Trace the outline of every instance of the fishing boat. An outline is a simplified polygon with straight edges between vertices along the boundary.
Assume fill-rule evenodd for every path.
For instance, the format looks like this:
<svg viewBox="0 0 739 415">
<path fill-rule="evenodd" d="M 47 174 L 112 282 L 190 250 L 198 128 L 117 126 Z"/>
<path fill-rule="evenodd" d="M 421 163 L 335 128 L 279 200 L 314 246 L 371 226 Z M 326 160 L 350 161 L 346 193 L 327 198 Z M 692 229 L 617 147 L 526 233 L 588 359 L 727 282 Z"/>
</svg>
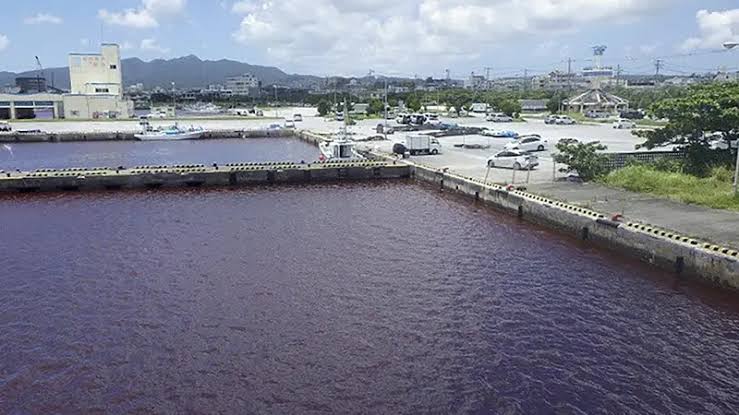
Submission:
<svg viewBox="0 0 739 415">
<path fill-rule="evenodd" d="M 197 139 L 201 138 L 206 131 L 201 127 L 197 127 L 191 126 L 187 128 L 183 128 L 176 124 L 162 128 L 154 128 L 145 120 L 141 120 L 142 132 L 134 135 L 135 138 L 142 141 L 159 141 L 184 140 Z"/>
<path fill-rule="evenodd" d="M 349 119 L 345 119 L 345 124 L 336 138 L 319 144 L 319 148 L 321 152 L 321 161 L 348 161 L 365 159 L 362 155 L 357 152 L 355 147 L 356 143 L 349 138 L 349 134 L 347 130 Z M 345 109 L 344 113 L 349 113 L 346 109 L 347 105 L 345 101 Z"/>
</svg>

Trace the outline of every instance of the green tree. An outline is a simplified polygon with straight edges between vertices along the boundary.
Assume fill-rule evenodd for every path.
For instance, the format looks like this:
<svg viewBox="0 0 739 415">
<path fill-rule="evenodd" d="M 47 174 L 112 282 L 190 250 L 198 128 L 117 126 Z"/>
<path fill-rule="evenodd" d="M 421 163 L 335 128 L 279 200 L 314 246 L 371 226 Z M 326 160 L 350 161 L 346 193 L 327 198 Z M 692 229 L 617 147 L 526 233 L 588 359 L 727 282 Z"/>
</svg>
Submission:
<svg viewBox="0 0 739 415">
<path fill-rule="evenodd" d="M 546 106 L 548 111 L 553 114 L 559 112 L 561 105 L 561 104 L 564 99 L 564 98 L 561 94 L 557 93 L 558 94 L 553 95 L 547 102 Z"/>
<path fill-rule="evenodd" d="M 328 101 L 324 100 L 320 100 L 317 106 L 317 110 L 320 116 L 324 116 L 328 115 L 331 111 L 331 105 Z"/>
<path fill-rule="evenodd" d="M 558 153 L 553 156 L 556 163 L 564 164 L 568 166 L 559 170 L 564 173 L 577 172 L 580 178 L 586 181 L 590 181 L 607 173 L 607 169 L 605 164 L 607 161 L 607 156 L 598 152 L 608 148 L 596 141 L 587 143 L 583 143 L 575 139 L 570 138 L 566 138 L 559 141 L 556 145 Z"/>
<path fill-rule="evenodd" d="M 633 133 L 647 140 L 639 146 L 650 149 L 671 144 L 686 152 L 685 168 L 686 172 L 703 176 L 715 165 L 730 164 L 732 149 L 714 150 L 710 149 L 710 141 L 718 136 L 729 142 L 739 139 L 739 83 L 732 83 L 714 84 L 691 87 L 688 94 L 682 97 L 664 99 L 651 106 L 649 113 L 659 118 L 665 118 L 669 120 L 665 128 L 650 130 L 638 130 Z"/>
<path fill-rule="evenodd" d="M 406 105 L 407 108 L 414 112 L 418 112 L 421 108 L 422 106 L 420 101 L 418 97 L 414 94 L 409 96 Z"/>
<path fill-rule="evenodd" d="M 522 110 L 521 104 L 518 100 L 510 99 L 505 99 L 498 102 L 496 106 L 498 110 L 504 113 L 509 116 L 514 116 L 514 114 L 519 114 Z"/>
<path fill-rule="evenodd" d="M 384 112 L 384 106 L 383 101 L 382 101 L 378 99 L 374 98 L 370 100 L 369 105 L 367 111 L 368 114 L 380 114 Z"/>
</svg>

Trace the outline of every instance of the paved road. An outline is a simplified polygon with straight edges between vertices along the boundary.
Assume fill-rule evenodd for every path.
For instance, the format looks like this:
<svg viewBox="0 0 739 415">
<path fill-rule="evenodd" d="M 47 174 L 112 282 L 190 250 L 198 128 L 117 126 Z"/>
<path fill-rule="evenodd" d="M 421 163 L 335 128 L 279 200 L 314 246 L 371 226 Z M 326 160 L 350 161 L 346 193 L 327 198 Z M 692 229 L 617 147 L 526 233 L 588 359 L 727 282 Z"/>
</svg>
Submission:
<svg viewBox="0 0 739 415">
<path fill-rule="evenodd" d="M 605 214 L 622 213 L 627 219 L 650 224 L 686 235 L 739 249 L 739 212 L 713 209 L 682 203 L 649 195 L 610 188 L 596 184 L 588 183 L 557 182 L 531 185 L 527 190 L 549 197 L 588 207 Z"/>
</svg>

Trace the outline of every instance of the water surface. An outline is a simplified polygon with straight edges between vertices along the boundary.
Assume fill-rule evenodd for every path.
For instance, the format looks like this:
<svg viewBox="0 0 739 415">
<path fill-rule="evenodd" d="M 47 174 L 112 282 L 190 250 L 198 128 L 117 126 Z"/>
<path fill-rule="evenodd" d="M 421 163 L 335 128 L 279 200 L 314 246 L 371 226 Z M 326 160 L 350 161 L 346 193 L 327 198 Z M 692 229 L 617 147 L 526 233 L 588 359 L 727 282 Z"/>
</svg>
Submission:
<svg viewBox="0 0 739 415">
<path fill-rule="evenodd" d="M 735 413 L 739 403 L 739 307 L 734 296 L 676 280 L 669 275 L 570 240 L 436 191 L 400 182 L 371 185 L 336 185 L 210 190 L 18 195 L 0 199 L 0 247 L 0 414 L 233 413 L 522 413 L 677 413 Z"/>
<path fill-rule="evenodd" d="M 107 167 L 148 165 L 197 164 L 280 161 L 308 162 L 317 160 L 319 153 L 318 148 L 296 138 L 251 138 L 241 139 L 187 140 L 166 142 L 160 141 L 128 141 L 10 144 L 11 152 L 0 148 L 0 170 L 31 170 L 39 168 L 95 167 Z"/>
</svg>

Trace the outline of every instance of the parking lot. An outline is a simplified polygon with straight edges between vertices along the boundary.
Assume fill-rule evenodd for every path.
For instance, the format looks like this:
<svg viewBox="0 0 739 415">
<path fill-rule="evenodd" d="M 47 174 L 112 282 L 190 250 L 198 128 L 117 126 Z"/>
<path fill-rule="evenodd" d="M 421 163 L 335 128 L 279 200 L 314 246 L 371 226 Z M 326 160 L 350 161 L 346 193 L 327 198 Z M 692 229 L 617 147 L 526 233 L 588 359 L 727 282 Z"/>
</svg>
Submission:
<svg viewBox="0 0 739 415">
<path fill-rule="evenodd" d="M 565 175 L 557 171 L 561 166 L 555 166 L 552 157 L 552 150 L 556 151 L 554 146 L 561 138 L 575 138 L 585 142 L 598 141 L 607 146 L 609 151 L 619 152 L 634 151 L 636 145 L 643 140 L 633 135 L 630 130 L 621 130 L 612 128 L 611 124 L 548 125 L 541 119 L 532 118 L 526 122 L 502 123 L 492 123 L 478 117 L 472 118 L 441 119 L 445 122 L 455 123 L 464 126 L 487 127 L 492 129 L 513 130 L 521 134 L 538 134 L 549 143 L 547 150 L 535 153 L 539 160 L 539 165 L 531 171 L 519 171 L 514 173 L 511 169 L 496 168 L 488 169 L 486 164 L 489 156 L 503 150 L 506 143 L 513 140 L 509 138 L 497 138 L 478 135 L 443 137 L 439 139 L 443 147 L 442 154 L 434 156 L 411 156 L 411 161 L 435 168 L 445 168 L 467 177 L 486 178 L 490 181 L 500 183 L 538 183 L 551 182 L 556 177 L 561 177 Z M 395 141 L 402 141 L 406 133 L 398 133 L 388 136 L 389 142 L 376 141 L 361 144 L 365 147 L 385 152 L 390 152 Z M 359 135 L 369 135 L 381 120 L 366 120 L 351 128 Z M 455 147 L 454 144 L 476 144 L 490 147 L 485 149 L 467 149 Z"/>
</svg>

